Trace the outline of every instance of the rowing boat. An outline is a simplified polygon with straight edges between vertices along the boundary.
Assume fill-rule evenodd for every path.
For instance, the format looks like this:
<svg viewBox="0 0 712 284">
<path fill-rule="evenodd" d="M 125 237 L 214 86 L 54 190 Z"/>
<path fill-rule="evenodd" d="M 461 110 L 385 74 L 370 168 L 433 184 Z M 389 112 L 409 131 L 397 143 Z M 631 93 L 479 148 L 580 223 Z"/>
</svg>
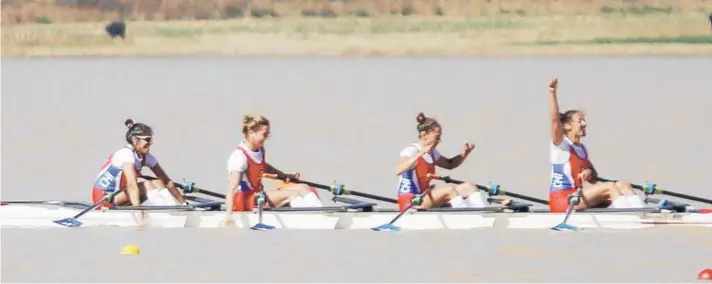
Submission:
<svg viewBox="0 0 712 284">
<path fill-rule="evenodd" d="M 543 229 L 550 228 L 562 220 L 564 213 L 551 213 L 544 209 L 519 212 L 507 210 L 492 208 L 441 209 L 409 212 L 399 219 L 398 225 L 405 230 L 472 229 L 496 228 L 517 229 Z M 323 230 L 344 229 L 367 229 L 389 222 L 398 213 L 396 209 L 376 208 L 366 211 L 361 208 L 351 206 L 335 206 L 322 208 L 282 208 L 264 211 L 263 222 L 279 229 L 319 229 Z M 85 227 L 138 227 L 138 209 L 146 210 L 146 227 L 167 228 L 219 228 L 226 215 L 223 211 L 197 206 L 193 208 L 146 207 L 132 208 L 125 208 L 91 211 L 82 218 Z M 712 228 L 712 215 L 700 210 L 681 213 L 649 207 L 636 209 L 592 209 L 579 212 L 571 216 L 569 223 L 584 229 L 640 229 L 666 225 L 707 227 Z M 61 218 L 74 215 L 89 205 L 78 202 L 40 201 L 36 202 L 7 203 L 0 207 L 1 222 L 0 228 L 64 228 L 52 221 Z M 236 228 L 249 228 L 257 223 L 258 217 L 254 212 L 235 212 Z"/>
<path fill-rule="evenodd" d="M 303 181 L 298 181 L 314 187 L 323 189 L 333 193 L 332 201 L 338 205 L 312 208 L 265 208 L 260 216 L 254 212 L 235 212 L 236 228 L 253 228 L 257 224 L 264 224 L 280 229 L 373 229 L 397 222 L 397 230 L 479 229 L 492 228 L 519 229 L 547 229 L 562 223 L 565 213 L 551 213 L 547 207 L 537 207 L 525 201 L 530 201 L 546 204 L 545 200 L 505 191 L 496 186 L 479 186 L 489 193 L 491 206 L 480 208 L 455 208 L 445 207 L 398 212 L 396 208 L 383 208 L 375 203 L 343 196 L 348 195 L 367 198 L 388 203 L 396 203 L 393 199 L 347 189 L 342 185 L 325 185 Z M 186 206 L 122 206 L 99 210 L 92 210 L 97 206 L 83 202 L 61 201 L 4 201 L 0 207 L 1 228 L 61 228 L 67 226 L 60 218 L 70 219 L 73 225 L 88 227 L 138 227 L 138 212 L 145 212 L 146 227 L 167 228 L 220 228 L 225 218 L 222 200 L 208 199 L 203 196 L 224 199 L 224 195 L 195 187 L 194 183 L 183 182 L 179 184 L 190 204 Z M 653 198 L 648 194 L 669 193 L 683 198 L 687 195 L 661 190 L 654 185 L 639 186 L 646 194 L 645 202 L 651 206 L 643 208 L 618 209 L 610 208 L 593 208 L 575 211 L 566 221 L 572 226 L 584 229 L 638 229 L 662 226 L 690 226 L 712 228 L 712 209 L 697 209 L 685 203 Z M 496 198 L 497 194 L 520 198 L 524 201 Z M 708 199 L 691 196 L 696 201 L 712 204 Z M 458 182 L 448 177 L 438 177 L 446 180 Z M 76 222 L 80 216 L 82 221 Z"/>
</svg>

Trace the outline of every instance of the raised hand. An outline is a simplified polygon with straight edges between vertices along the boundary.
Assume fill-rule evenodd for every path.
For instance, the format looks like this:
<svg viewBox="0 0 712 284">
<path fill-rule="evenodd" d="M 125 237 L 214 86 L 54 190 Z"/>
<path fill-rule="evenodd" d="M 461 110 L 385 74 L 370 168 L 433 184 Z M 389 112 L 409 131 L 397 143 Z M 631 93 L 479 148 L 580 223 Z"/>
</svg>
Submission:
<svg viewBox="0 0 712 284">
<path fill-rule="evenodd" d="M 473 143 L 470 143 L 467 141 L 464 142 L 463 156 L 465 156 L 469 155 L 472 150 L 474 150 L 475 146 Z"/>
</svg>

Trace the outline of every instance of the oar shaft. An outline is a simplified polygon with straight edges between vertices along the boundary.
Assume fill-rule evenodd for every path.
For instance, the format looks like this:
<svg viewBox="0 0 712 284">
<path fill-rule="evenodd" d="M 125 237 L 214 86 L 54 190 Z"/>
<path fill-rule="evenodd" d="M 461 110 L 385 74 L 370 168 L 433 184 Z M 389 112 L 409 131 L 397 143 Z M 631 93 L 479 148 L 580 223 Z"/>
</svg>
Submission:
<svg viewBox="0 0 712 284">
<path fill-rule="evenodd" d="M 516 193 L 505 191 L 504 194 L 505 195 L 515 198 L 517 198 L 529 201 L 547 205 L 550 203 L 546 200 L 541 199 L 524 195 L 523 195 Z"/>
<path fill-rule="evenodd" d="M 704 198 L 690 195 L 676 192 L 668 191 L 669 190 L 656 189 L 655 192 L 661 194 L 690 200 L 710 204 L 712 204 L 712 199 Z M 635 184 L 631 184 L 632 187 L 640 190 L 645 192 L 645 188 L 641 185 Z M 604 182 L 615 182 L 615 180 L 612 180 L 598 177 L 596 180 Z"/>
<path fill-rule="evenodd" d="M 416 206 L 415 203 L 413 203 L 411 202 L 408 207 L 407 207 L 396 216 L 392 221 L 387 224 L 391 225 L 394 224 L 398 219 L 411 209 L 415 207 Z M 419 193 L 420 198 L 421 198 L 426 195 L 429 194 L 433 188 L 432 186 L 430 187 L 420 194 Z"/>
<path fill-rule="evenodd" d="M 196 188 L 196 190 L 199 194 L 200 193 L 210 196 L 223 199 L 226 199 L 226 197 L 224 194 L 216 193 L 211 191 L 203 190 L 205 189 Z"/>
<path fill-rule="evenodd" d="M 196 187 L 194 187 L 191 189 L 195 192 L 204 194 L 210 196 L 223 199 L 227 199 L 225 195 L 200 188 Z M 187 185 L 177 182 L 174 181 L 174 184 L 178 187 L 182 189 L 184 189 Z M 156 180 L 157 178 L 155 177 L 142 175 L 141 177 L 148 180 Z"/>
<path fill-rule="evenodd" d="M 662 194 L 669 195 L 675 197 L 691 200 L 704 203 L 711 204 L 712 204 L 712 199 L 703 198 L 680 193 L 667 191 L 668 190 L 660 190 Z"/>
<path fill-rule="evenodd" d="M 461 184 L 465 182 L 460 180 L 459 180 L 448 177 L 447 176 L 443 177 L 437 175 L 436 174 L 435 179 L 439 179 L 444 181 L 448 183 Z M 489 192 L 490 189 L 487 187 L 482 185 L 476 184 L 475 183 L 476 188 L 480 190 Z"/>
<path fill-rule="evenodd" d="M 85 209 L 73 217 L 71 218 L 76 219 L 97 208 L 102 205 L 102 204 L 108 200 L 113 200 L 114 197 L 125 190 L 126 189 L 121 189 L 119 190 L 114 192 L 107 195 L 103 198 L 94 204 L 90 207 Z"/>
<path fill-rule="evenodd" d="M 395 204 L 398 203 L 396 199 L 379 196 L 367 193 L 360 192 L 356 191 L 349 191 L 350 194 L 356 196 L 367 198 L 384 202 L 393 203 Z"/>
<path fill-rule="evenodd" d="M 345 189 L 344 194 L 357 196 L 385 202 L 394 203 L 394 204 L 398 203 L 396 199 L 384 197 L 367 193 Z M 332 188 L 331 186 L 300 180 L 294 180 L 295 183 L 299 183 L 307 185 L 311 187 L 322 189 L 327 191 L 332 192 Z M 275 174 L 264 174 L 263 176 L 268 178 L 275 179 L 284 179 L 284 177 L 279 176 Z"/>
<path fill-rule="evenodd" d="M 516 193 L 505 191 L 499 191 L 504 195 L 529 201 L 543 204 L 548 205 L 549 202 L 545 200 Z M 451 178 L 446 176 L 442 177 L 435 174 L 435 178 L 442 180 L 446 182 L 458 184 L 462 184 L 463 181 Z M 489 187 L 477 184 L 476 183 L 476 187 L 480 190 L 485 191 L 489 193 L 491 189 Z"/>
</svg>

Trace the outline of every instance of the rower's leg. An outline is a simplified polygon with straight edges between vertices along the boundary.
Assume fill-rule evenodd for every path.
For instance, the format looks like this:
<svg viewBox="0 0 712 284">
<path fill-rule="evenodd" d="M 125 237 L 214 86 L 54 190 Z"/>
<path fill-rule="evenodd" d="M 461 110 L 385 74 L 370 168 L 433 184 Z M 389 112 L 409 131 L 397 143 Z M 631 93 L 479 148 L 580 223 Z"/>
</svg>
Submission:
<svg viewBox="0 0 712 284">
<path fill-rule="evenodd" d="M 147 195 L 149 198 L 151 205 L 168 206 L 174 206 L 181 205 L 177 197 L 181 195 L 174 187 L 173 190 L 168 189 L 164 182 L 159 179 L 154 180 L 150 180 L 145 182 L 146 183 Z"/>
<path fill-rule="evenodd" d="M 475 184 L 470 182 L 463 182 L 455 187 L 458 194 L 460 196 L 463 198 L 467 207 L 476 208 L 482 208 L 487 206 L 487 199 L 481 193 L 477 188 Z"/>
<path fill-rule="evenodd" d="M 303 184 L 291 184 L 291 185 L 275 190 L 266 191 L 266 194 L 271 201 L 278 207 L 284 206 L 288 204 L 292 207 L 312 207 L 312 205 L 302 197 L 302 192 L 305 190 L 302 188 Z"/>
<path fill-rule="evenodd" d="M 455 188 L 459 195 L 462 196 L 466 198 L 475 193 L 478 191 L 476 185 L 470 182 L 463 182 L 463 183 L 456 185 Z"/>
<path fill-rule="evenodd" d="M 630 207 L 625 198 L 617 189 L 612 182 L 598 182 L 586 187 L 582 190 L 583 200 L 574 208 L 578 210 L 588 208 L 593 208 L 609 202 L 612 203 L 610 207 L 617 208 L 621 208 Z"/>
<path fill-rule="evenodd" d="M 312 207 L 322 207 L 323 205 L 321 201 L 317 195 L 315 191 L 315 189 L 304 184 L 295 184 L 294 187 L 295 189 L 304 200 Z"/>
<path fill-rule="evenodd" d="M 273 204 L 277 207 L 281 207 L 289 203 L 290 199 L 294 196 L 299 195 L 295 192 L 290 190 L 283 190 L 265 190 L 265 194 L 269 200 Z M 272 207 L 266 200 L 265 207 Z M 255 197 L 256 195 L 259 193 L 255 193 Z"/>
<path fill-rule="evenodd" d="M 616 181 L 614 184 L 615 188 L 623 195 L 631 206 L 639 208 L 645 207 L 644 201 L 637 195 L 635 190 L 629 182 L 625 181 Z"/>
<path fill-rule="evenodd" d="M 131 205 L 130 200 L 126 191 L 123 191 L 115 196 L 114 199 L 114 203 L 116 206 L 120 206 Z M 146 200 L 146 191 L 147 193 L 146 186 L 147 181 L 143 181 L 138 183 L 139 193 L 141 201 L 143 204 Z"/>
<path fill-rule="evenodd" d="M 422 202 L 419 208 L 432 208 L 439 207 L 443 205 L 448 202 L 451 202 L 452 207 L 464 207 L 464 201 L 461 196 L 459 196 L 455 186 L 451 184 L 440 184 L 433 189 L 427 194 L 423 197 Z"/>
</svg>

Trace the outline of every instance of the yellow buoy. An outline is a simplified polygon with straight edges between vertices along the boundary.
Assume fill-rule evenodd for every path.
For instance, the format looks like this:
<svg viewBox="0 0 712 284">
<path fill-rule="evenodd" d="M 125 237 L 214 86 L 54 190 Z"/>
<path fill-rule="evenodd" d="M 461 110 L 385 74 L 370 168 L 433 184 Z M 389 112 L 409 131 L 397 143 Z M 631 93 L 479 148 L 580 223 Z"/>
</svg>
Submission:
<svg viewBox="0 0 712 284">
<path fill-rule="evenodd" d="M 120 253 L 120 254 L 127 255 L 136 255 L 140 253 L 139 249 L 136 246 L 132 245 L 127 245 L 123 247 Z"/>
</svg>

